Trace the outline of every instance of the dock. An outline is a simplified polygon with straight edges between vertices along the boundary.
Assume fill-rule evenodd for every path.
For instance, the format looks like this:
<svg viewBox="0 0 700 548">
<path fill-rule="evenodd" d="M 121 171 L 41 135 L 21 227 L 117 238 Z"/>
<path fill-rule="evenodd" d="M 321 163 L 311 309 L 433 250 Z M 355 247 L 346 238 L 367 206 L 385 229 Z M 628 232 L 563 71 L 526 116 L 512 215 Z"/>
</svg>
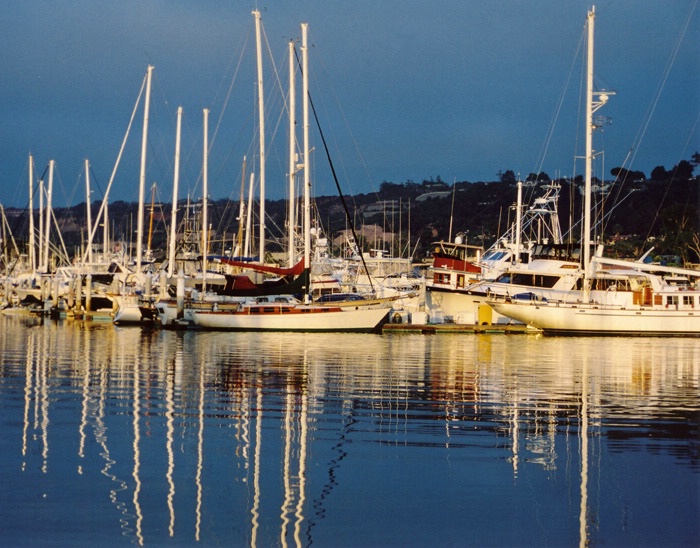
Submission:
<svg viewBox="0 0 700 548">
<path fill-rule="evenodd" d="M 398 323 L 387 323 L 382 326 L 382 333 L 414 333 L 431 334 L 454 333 L 479 334 L 535 334 L 539 331 L 522 324 L 488 324 L 484 325 L 470 324 L 445 323 L 425 324 Z"/>
</svg>

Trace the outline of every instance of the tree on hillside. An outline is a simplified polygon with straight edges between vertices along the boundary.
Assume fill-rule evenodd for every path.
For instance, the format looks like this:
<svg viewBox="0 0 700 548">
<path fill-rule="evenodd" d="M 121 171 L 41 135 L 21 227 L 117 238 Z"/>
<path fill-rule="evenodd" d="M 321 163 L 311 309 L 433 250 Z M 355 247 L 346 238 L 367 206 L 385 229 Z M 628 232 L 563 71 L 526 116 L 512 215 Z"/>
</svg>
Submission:
<svg viewBox="0 0 700 548">
<path fill-rule="evenodd" d="M 697 210 L 688 207 L 684 204 L 675 203 L 661 210 L 659 217 L 662 224 L 662 236 L 658 241 L 658 247 L 661 254 L 678 254 L 682 259 L 684 264 L 697 262 L 699 258 L 696 252 L 697 247 L 695 243 L 698 239 L 697 225 L 693 219 L 697 219 Z"/>
<path fill-rule="evenodd" d="M 654 168 L 651 172 L 650 176 L 652 181 L 665 181 L 669 179 L 669 175 L 664 166 L 659 165 Z"/>
<path fill-rule="evenodd" d="M 693 177 L 693 172 L 696 165 L 695 162 L 696 153 L 693 157 L 693 161 L 682 160 L 669 171 L 668 171 L 662 166 L 658 166 L 653 169 L 651 173 L 651 179 L 655 181 L 663 181 L 674 180 L 676 181 L 687 180 Z"/>
<path fill-rule="evenodd" d="M 515 173 L 511 170 L 507 170 L 504 172 L 499 172 L 500 181 L 504 183 L 514 183 L 516 182 L 516 178 Z"/>
<path fill-rule="evenodd" d="M 623 183 L 627 182 L 631 182 L 639 180 L 645 180 L 646 178 L 645 174 L 640 171 L 636 171 L 628 170 L 622 167 L 616 167 L 610 170 L 611 175 Z"/>
<path fill-rule="evenodd" d="M 685 180 L 690 179 L 693 175 L 694 166 L 689 162 L 685 160 L 681 160 L 672 170 L 672 175 L 673 179 Z"/>
<path fill-rule="evenodd" d="M 541 172 L 537 174 L 533 172 L 528 175 L 526 179 L 527 182 L 546 182 L 551 180 L 551 178 L 545 172 Z"/>
</svg>

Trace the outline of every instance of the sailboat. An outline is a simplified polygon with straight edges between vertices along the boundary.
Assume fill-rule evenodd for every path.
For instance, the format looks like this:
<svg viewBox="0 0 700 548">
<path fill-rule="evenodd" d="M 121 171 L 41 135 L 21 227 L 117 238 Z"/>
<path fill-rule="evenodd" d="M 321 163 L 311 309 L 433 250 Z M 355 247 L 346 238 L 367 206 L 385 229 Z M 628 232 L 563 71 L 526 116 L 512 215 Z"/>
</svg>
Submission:
<svg viewBox="0 0 700 548">
<path fill-rule="evenodd" d="M 586 113 L 586 132 L 584 230 L 582 274 L 579 286 L 564 299 L 549 299 L 528 294 L 519 299 L 517 295 L 502 300 L 495 299 L 488 302 L 496 311 L 547 333 L 634 335 L 700 335 L 700 271 L 606 258 L 597 253 L 591 258 L 591 191 L 593 113 L 608 101 L 608 93 L 593 91 L 593 46 L 595 9 L 591 8 L 587 16 L 588 32 Z"/>
<path fill-rule="evenodd" d="M 304 303 L 288 295 L 269 295 L 249 301 L 228 304 L 224 306 L 212 306 L 208 309 L 196 309 L 191 311 L 192 323 L 201 328 L 233 330 L 290 331 L 355 331 L 370 332 L 379 328 L 388 318 L 391 308 L 387 306 L 379 307 L 358 305 L 354 307 L 326 306 L 308 303 L 310 288 L 306 287 Z M 301 26 L 302 31 L 303 111 L 303 148 L 304 200 L 303 215 L 304 251 L 303 266 L 306 273 L 310 267 L 311 246 L 309 144 L 308 50 L 307 44 L 308 24 L 304 23 Z"/>
</svg>

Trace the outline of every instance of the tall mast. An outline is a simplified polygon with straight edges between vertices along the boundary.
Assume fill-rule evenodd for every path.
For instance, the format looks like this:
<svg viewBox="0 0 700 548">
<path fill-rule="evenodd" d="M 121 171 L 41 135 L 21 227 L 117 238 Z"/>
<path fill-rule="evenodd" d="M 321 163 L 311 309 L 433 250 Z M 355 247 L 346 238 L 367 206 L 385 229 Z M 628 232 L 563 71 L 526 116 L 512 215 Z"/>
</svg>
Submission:
<svg viewBox="0 0 700 548">
<path fill-rule="evenodd" d="M 180 162 L 181 134 L 181 127 L 183 107 L 179 106 L 177 110 L 175 157 L 173 177 L 173 191 L 171 221 L 169 249 L 168 272 L 168 277 L 171 278 L 174 274 L 174 268 L 176 249 L 177 223 L 177 209 Z"/>
<path fill-rule="evenodd" d="M 265 256 L 265 166 L 266 162 L 265 147 L 265 129 L 264 106 L 264 93 L 262 63 L 261 26 L 261 19 L 260 12 L 256 10 L 252 12 L 255 18 L 256 30 L 257 76 L 259 126 L 259 143 L 260 165 L 259 177 L 260 183 L 260 207 L 259 220 L 260 224 L 259 235 L 259 248 L 260 262 L 264 264 Z"/>
<path fill-rule="evenodd" d="M 91 202 L 91 196 L 89 176 L 89 162 L 86 158 L 84 163 L 85 167 L 85 175 L 86 197 L 86 216 L 88 236 L 88 251 L 87 249 L 88 264 L 93 262 L 91 233 L 92 234 Z"/>
<path fill-rule="evenodd" d="M 52 202 L 52 198 L 53 178 L 55 162 L 54 160 L 50 160 L 49 165 L 49 175 L 45 213 L 45 225 L 44 246 L 43 267 L 45 272 L 49 273 L 49 241 L 50 225 Z"/>
<path fill-rule="evenodd" d="M 592 143 L 592 134 L 596 124 L 592 115 L 605 104 L 614 92 L 593 90 L 594 44 L 594 29 L 595 9 L 594 5 L 588 13 L 587 81 L 586 96 L 586 137 L 584 205 L 583 216 L 584 243 L 583 264 L 584 271 L 583 300 L 588 302 L 590 295 L 591 259 L 590 255 L 591 241 L 591 198 L 592 162 L 594 153 Z M 593 97 L 597 97 L 597 102 Z"/>
<path fill-rule="evenodd" d="M 152 235 L 153 227 L 154 209 L 155 199 L 156 183 L 154 182 L 151 188 L 151 201 L 149 215 L 149 226 L 147 244 L 147 256 L 149 260 L 151 260 L 152 248 Z"/>
<path fill-rule="evenodd" d="M 203 188 L 202 211 L 202 296 L 206 291 L 206 285 L 207 259 L 209 240 L 208 211 L 208 121 L 209 109 L 204 108 L 203 111 Z"/>
<path fill-rule="evenodd" d="M 44 183 L 43 179 L 39 181 L 39 218 L 38 241 L 38 253 L 37 260 L 39 263 L 38 267 L 41 269 L 43 267 L 42 263 L 44 254 L 43 250 L 44 230 L 43 228 L 44 224 Z"/>
<path fill-rule="evenodd" d="M 145 187 L 146 169 L 146 158 L 148 127 L 152 72 L 154 67 L 150 64 L 147 69 L 146 95 L 144 105 L 144 112 L 142 138 L 140 175 L 139 182 L 139 199 L 137 219 L 136 270 L 140 274 L 143 254 L 143 236 L 144 214 Z"/>
<path fill-rule="evenodd" d="M 588 14 L 587 84 L 586 93 L 586 133 L 585 172 L 584 207 L 583 212 L 584 224 L 583 228 L 584 232 L 584 267 L 586 275 L 590 274 L 589 270 L 590 258 L 590 226 L 591 196 L 592 162 L 593 148 L 592 150 L 593 114 L 593 98 L 594 36 L 595 7 L 592 7 Z"/>
<path fill-rule="evenodd" d="M 103 202 L 105 206 L 103 210 L 104 211 L 103 218 L 103 259 L 106 260 L 110 246 L 109 235 L 109 220 L 107 202 L 108 197 L 106 194 Z M 98 223 L 99 221 L 99 213 L 98 215 Z"/>
<path fill-rule="evenodd" d="M 233 257 L 245 255 L 242 245 L 245 219 L 245 189 L 246 169 L 247 159 L 244 154 L 242 163 L 241 180 L 241 185 L 239 205 L 239 213 L 238 217 L 239 225 L 235 241 Z"/>
<path fill-rule="evenodd" d="M 36 253 L 35 244 L 34 223 L 33 202 L 34 204 L 33 171 L 33 158 L 31 154 L 29 156 L 29 258 L 30 268 L 33 273 L 36 269 Z"/>
<path fill-rule="evenodd" d="M 516 218 L 515 250 L 515 263 L 517 264 L 521 262 L 522 226 L 522 182 L 518 180 L 517 187 Z"/>
<path fill-rule="evenodd" d="M 246 226 L 244 247 L 243 252 L 243 256 L 247 257 L 251 256 L 251 246 L 252 224 L 252 212 L 254 188 L 254 173 L 251 171 L 249 179 L 248 202 L 246 210 Z"/>
<path fill-rule="evenodd" d="M 310 185 L 309 152 L 310 148 L 309 139 L 309 109 L 308 68 L 308 49 L 307 45 L 308 23 L 301 23 L 302 35 L 302 68 L 303 118 L 303 151 L 304 173 L 304 202 L 303 211 L 304 233 L 304 269 L 310 268 Z M 308 299 L 308 290 L 304 296 Z"/>
<path fill-rule="evenodd" d="M 296 160 L 295 161 L 296 143 L 295 129 L 296 123 L 296 95 L 294 43 L 290 39 L 289 46 L 289 187 L 288 232 L 289 246 L 288 244 L 289 262 L 289 267 L 293 266 L 295 252 L 294 247 L 295 237 L 295 182 Z"/>
</svg>

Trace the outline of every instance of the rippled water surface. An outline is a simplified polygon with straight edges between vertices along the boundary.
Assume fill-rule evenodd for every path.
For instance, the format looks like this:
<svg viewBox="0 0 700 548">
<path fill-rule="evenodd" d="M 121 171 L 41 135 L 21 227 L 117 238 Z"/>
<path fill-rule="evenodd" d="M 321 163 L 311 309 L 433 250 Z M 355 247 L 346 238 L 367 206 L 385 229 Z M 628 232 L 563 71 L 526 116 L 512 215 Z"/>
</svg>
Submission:
<svg viewBox="0 0 700 548">
<path fill-rule="evenodd" d="M 700 546 L 700 341 L 696 339 L 614 338 L 544 338 L 530 335 L 274 334 L 151 331 L 96 323 L 44 322 L 0 316 L 0 542 L 4 545 L 99 545 L 306 546 L 577 546 L 593 545 Z"/>
</svg>

